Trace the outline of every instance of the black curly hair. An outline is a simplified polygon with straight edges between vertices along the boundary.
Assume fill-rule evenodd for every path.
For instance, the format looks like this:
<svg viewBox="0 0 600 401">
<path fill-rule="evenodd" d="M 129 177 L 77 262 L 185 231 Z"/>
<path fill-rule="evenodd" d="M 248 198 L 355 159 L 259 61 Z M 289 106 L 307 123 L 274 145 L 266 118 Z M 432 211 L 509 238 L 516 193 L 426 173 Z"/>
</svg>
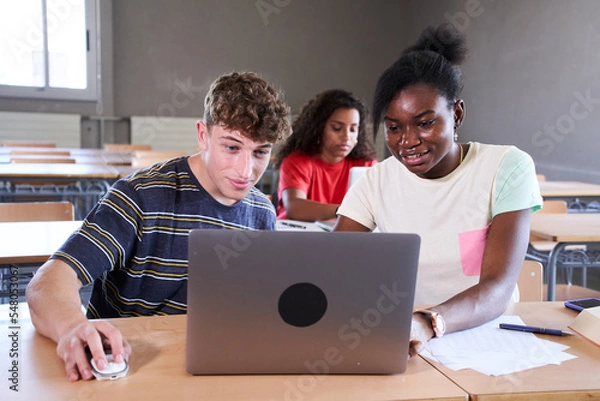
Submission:
<svg viewBox="0 0 600 401">
<path fill-rule="evenodd" d="M 373 122 L 373 135 L 375 139 L 382 118 L 390 103 L 399 92 L 409 86 L 420 83 L 428 84 L 438 89 L 441 95 L 447 99 L 450 107 L 457 101 L 463 88 L 462 75 L 459 65 L 463 62 L 467 54 L 466 37 L 455 29 L 451 24 L 445 23 L 436 28 L 430 26 L 424 30 L 414 45 L 404 50 L 399 59 L 383 72 L 377 83 L 374 95 L 372 116 Z"/>
<path fill-rule="evenodd" d="M 350 158 L 372 160 L 376 158 L 376 153 L 367 132 L 368 116 L 365 105 L 350 92 L 339 89 L 331 89 L 318 94 L 307 102 L 302 108 L 299 114 L 292 123 L 292 133 L 279 149 L 275 158 L 275 165 L 278 169 L 284 158 L 296 151 L 300 151 L 310 155 L 319 154 L 321 141 L 324 133 L 325 125 L 330 116 L 338 109 L 355 109 L 359 112 L 360 120 L 356 145 L 348 156 Z"/>
</svg>

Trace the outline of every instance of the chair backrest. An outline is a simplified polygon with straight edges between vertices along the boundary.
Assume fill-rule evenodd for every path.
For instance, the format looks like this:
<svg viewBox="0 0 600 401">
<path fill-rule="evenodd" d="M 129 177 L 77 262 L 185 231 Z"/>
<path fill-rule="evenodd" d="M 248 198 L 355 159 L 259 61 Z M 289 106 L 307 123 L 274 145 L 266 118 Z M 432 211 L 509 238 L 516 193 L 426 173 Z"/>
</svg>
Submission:
<svg viewBox="0 0 600 401">
<path fill-rule="evenodd" d="M 65 201 L 59 201 L 55 202 L 27 202 L 5 203 L 0 203 L 0 222 L 17 222 L 40 221 L 70 221 L 74 220 L 74 207 L 72 203 Z"/>
<path fill-rule="evenodd" d="M 152 144 L 115 144 L 107 143 L 103 145 L 103 149 L 107 151 L 136 151 L 140 150 L 141 151 L 152 151 Z"/>
<path fill-rule="evenodd" d="M 543 300 L 543 267 L 541 263 L 533 260 L 525 260 L 518 278 L 517 283 L 519 294 L 519 302 L 535 302 Z"/>
</svg>

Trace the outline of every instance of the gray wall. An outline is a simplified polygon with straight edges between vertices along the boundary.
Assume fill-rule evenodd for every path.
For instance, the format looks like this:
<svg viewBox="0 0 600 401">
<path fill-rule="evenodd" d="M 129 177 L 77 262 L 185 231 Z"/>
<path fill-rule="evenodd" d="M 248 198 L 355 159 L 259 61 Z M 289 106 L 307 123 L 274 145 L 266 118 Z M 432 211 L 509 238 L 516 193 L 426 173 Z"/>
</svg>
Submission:
<svg viewBox="0 0 600 401">
<path fill-rule="evenodd" d="M 287 101 L 296 110 L 318 91 L 335 87 L 346 88 L 369 100 L 377 76 L 396 54 L 398 49 L 396 37 L 402 36 L 396 25 L 401 8 L 384 1 L 355 0 L 350 2 L 311 0 L 298 1 L 266 0 L 261 3 L 285 5 L 268 15 L 261 15 L 255 5 L 259 2 L 244 0 L 210 0 L 200 1 L 178 0 L 162 1 L 129 0 L 114 2 L 115 106 L 120 113 L 134 115 L 148 113 L 157 114 L 170 108 L 163 103 L 186 103 L 184 107 L 175 106 L 178 115 L 195 116 L 203 112 L 202 100 L 210 84 L 218 75 L 235 70 L 248 70 L 260 72 L 265 78 L 285 91 Z M 181 86 L 191 86 L 189 104 L 183 101 Z M 394 19 L 390 14 L 398 14 Z"/>
<path fill-rule="evenodd" d="M 472 140 L 490 143 L 514 144 L 532 155 L 540 172 L 550 179 L 570 179 L 600 182 L 600 161 L 596 129 L 600 124 L 600 4 L 597 0 L 433 0 L 371 1 L 263 0 L 275 7 L 270 15 L 261 15 L 254 0 L 118 0 L 101 0 L 103 35 L 103 99 L 99 104 L 75 104 L 67 102 L 31 102 L 0 99 L 0 110 L 68 112 L 125 116 L 134 115 L 172 115 L 198 118 L 202 113 L 202 99 L 210 83 L 220 74 L 234 70 L 255 70 L 284 91 L 288 102 L 295 113 L 310 96 L 326 88 L 339 87 L 351 90 L 368 102 L 378 75 L 414 40 L 426 25 L 450 21 L 468 36 L 471 53 L 464 67 L 467 116 L 460 133 L 461 141 Z"/>
<path fill-rule="evenodd" d="M 409 2 L 410 36 L 417 36 L 424 25 L 450 22 L 467 35 L 471 51 L 463 70 L 465 81 L 464 97 L 467 107 L 466 119 L 460 133 L 461 140 L 473 140 L 490 143 L 513 144 L 526 151 L 533 157 L 539 172 L 554 180 L 579 180 L 600 183 L 600 47 L 600 2 L 596 0 L 565 1 L 561 0 L 452 0 L 448 1 L 424 0 L 417 2 Z M 427 14 L 421 10 L 432 10 Z"/>
</svg>

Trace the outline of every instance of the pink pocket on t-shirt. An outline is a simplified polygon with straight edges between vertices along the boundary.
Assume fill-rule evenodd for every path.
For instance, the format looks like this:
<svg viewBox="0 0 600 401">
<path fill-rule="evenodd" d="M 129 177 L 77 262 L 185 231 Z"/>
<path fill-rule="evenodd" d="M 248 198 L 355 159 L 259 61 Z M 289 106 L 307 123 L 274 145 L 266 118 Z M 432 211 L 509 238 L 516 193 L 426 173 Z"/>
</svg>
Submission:
<svg viewBox="0 0 600 401">
<path fill-rule="evenodd" d="M 463 272 L 466 276 L 475 276 L 480 275 L 484 250 L 490 226 L 489 224 L 485 227 L 486 228 L 459 233 L 459 244 L 462 268 Z"/>
</svg>

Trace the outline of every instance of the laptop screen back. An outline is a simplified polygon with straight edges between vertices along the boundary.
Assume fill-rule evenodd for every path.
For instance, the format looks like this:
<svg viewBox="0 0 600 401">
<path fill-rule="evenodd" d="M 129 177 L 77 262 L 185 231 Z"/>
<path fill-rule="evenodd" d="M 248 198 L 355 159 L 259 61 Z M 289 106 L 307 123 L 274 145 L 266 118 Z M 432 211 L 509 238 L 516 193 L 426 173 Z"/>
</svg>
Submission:
<svg viewBox="0 0 600 401">
<path fill-rule="evenodd" d="M 403 372 L 406 368 L 420 240 L 416 234 L 315 232 L 287 231 L 204 230 L 191 230 L 189 238 L 188 310 L 186 363 L 188 372 L 195 374 L 334 374 L 386 374 Z"/>
</svg>

